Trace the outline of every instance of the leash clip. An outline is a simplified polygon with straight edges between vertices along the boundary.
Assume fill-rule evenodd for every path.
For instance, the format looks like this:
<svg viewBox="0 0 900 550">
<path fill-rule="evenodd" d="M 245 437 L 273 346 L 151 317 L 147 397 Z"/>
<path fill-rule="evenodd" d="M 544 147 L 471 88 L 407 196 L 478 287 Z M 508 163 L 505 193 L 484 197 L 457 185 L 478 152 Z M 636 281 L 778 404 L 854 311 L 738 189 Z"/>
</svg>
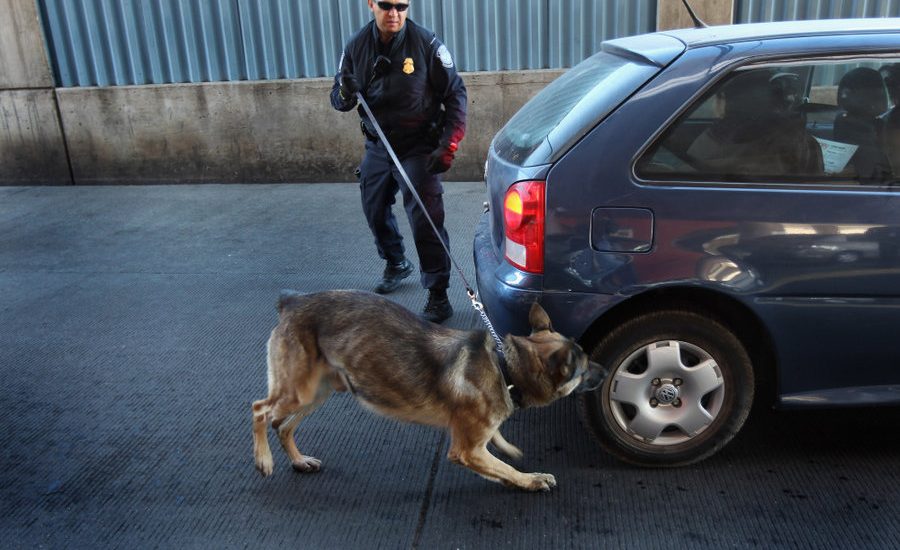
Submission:
<svg viewBox="0 0 900 550">
<path fill-rule="evenodd" d="M 477 300 L 477 296 L 474 290 L 470 289 L 467 289 L 467 293 L 472 303 L 474 309 L 480 312 L 484 311 L 484 307 L 483 303 Z"/>
</svg>

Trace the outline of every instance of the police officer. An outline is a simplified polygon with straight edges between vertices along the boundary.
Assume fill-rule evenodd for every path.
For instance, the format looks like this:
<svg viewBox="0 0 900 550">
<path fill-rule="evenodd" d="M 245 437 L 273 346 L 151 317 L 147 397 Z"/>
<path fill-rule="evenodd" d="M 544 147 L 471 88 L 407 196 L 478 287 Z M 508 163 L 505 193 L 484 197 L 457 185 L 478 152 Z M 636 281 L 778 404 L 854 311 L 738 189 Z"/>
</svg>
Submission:
<svg viewBox="0 0 900 550">
<path fill-rule="evenodd" d="M 407 19 L 408 0 L 393 2 L 367 0 L 374 18 L 350 39 L 344 49 L 331 93 L 331 103 L 338 111 L 348 111 L 357 105 L 356 92 L 361 92 L 415 187 L 443 240 L 449 243 L 444 224 L 443 190 L 439 174 L 448 171 L 465 130 L 467 93 L 448 50 L 432 32 Z M 400 187 L 419 258 L 421 284 L 430 292 L 422 317 L 439 324 L 454 313 L 447 297 L 450 267 L 449 257 L 400 175 L 362 107 L 358 106 L 365 142 L 365 155 L 359 168 L 362 205 L 379 254 L 386 262 L 383 277 L 375 290 L 382 294 L 394 291 L 413 271 L 413 265 L 406 259 L 402 239 L 391 206 Z"/>
</svg>

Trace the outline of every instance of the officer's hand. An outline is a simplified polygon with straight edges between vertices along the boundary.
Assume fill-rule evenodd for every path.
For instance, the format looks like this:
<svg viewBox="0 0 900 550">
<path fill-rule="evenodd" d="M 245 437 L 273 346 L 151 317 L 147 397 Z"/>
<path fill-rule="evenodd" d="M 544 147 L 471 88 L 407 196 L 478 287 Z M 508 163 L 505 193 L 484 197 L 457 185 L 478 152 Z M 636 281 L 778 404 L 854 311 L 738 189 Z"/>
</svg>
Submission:
<svg viewBox="0 0 900 550">
<path fill-rule="evenodd" d="M 449 170 L 454 159 L 458 147 L 456 143 L 451 142 L 449 143 L 442 143 L 438 148 L 433 151 L 429 157 L 427 167 L 428 172 L 432 174 L 438 174 L 443 173 Z"/>
<path fill-rule="evenodd" d="M 339 92 L 343 100 L 348 100 L 353 99 L 360 88 L 359 83 L 355 76 L 349 74 L 345 74 L 340 77 L 340 85 Z"/>
</svg>

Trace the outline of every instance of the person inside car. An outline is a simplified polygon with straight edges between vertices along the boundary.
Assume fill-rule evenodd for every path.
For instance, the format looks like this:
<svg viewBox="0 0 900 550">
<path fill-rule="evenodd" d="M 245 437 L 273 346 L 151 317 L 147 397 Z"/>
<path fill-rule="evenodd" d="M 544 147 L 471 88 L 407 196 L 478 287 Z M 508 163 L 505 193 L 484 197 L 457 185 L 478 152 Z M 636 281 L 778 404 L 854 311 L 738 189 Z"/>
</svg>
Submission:
<svg viewBox="0 0 900 550">
<path fill-rule="evenodd" d="M 738 73 L 722 86 L 714 98 L 721 117 L 696 138 L 687 151 L 688 156 L 704 171 L 716 172 L 725 178 L 741 181 L 755 177 L 771 175 L 807 175 L 822 174 L 824 169 L 821 148 L 813 137 L 806 132 L 804 119 L 796 108 L 803 102 L 799 78 L 791 73 L 771 74 L 770 70 L 756 69 Z"/>
<path fill-rule="evenodd" d="M 890 166 L 892 170 L 891 181 L 896 181 L 900 176 L 900 63 L 894 63 L 883 67 L 880 71 L 893 106 L 880 117 L 883 136 L 884 151 L 886 152 Z"/>
<path fill-rule="evenodd" d="M 852 170 L 849 176 L 857 178 L 861 183 L 876 184 L 890 180 L 890 171 L 889 161 L 884 149 L 883 143 L 881 118 L 887 109 L 887 94 L 881 74 L 875 69 L 868 67 L 857 67 L 846 73 L 838 83 L 838 104 L 842 111 L 838 113 L 834 121 L 834 139 L 840 142 L 854 145 L 856 150 L 850 160 L 849 166 Z"/>
</svg>

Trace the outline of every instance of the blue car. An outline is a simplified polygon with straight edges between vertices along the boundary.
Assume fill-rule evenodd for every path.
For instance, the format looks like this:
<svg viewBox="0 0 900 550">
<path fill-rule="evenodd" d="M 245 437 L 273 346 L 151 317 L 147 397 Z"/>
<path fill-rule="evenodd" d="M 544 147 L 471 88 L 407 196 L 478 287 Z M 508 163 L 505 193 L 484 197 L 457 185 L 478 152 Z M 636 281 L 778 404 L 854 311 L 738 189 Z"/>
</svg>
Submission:
<svg viewBox="0 0 900 550">
<path fill-rule="evenodd" d="M 580 406 L 588 429 L 608 452 L 633 465 L 670 466 L 694 463 L 720 450 L 742 427 L 755 400 L 783 407 L 900 405 L 900 19 L 864 19 L 753 24 L 667 31 L 604 42 L 600 52 L 566 72 L 527 103 L 492 140 L 485 173 L 489 209 L 480 221 L 473 244 L 479 294 L 499 333 L 526 333 L 528 305 L 538 300 L 550 314 L 555 329 L 576 339 L 611 372 L 601 388 L 581 396 Z"/>
</svg>

